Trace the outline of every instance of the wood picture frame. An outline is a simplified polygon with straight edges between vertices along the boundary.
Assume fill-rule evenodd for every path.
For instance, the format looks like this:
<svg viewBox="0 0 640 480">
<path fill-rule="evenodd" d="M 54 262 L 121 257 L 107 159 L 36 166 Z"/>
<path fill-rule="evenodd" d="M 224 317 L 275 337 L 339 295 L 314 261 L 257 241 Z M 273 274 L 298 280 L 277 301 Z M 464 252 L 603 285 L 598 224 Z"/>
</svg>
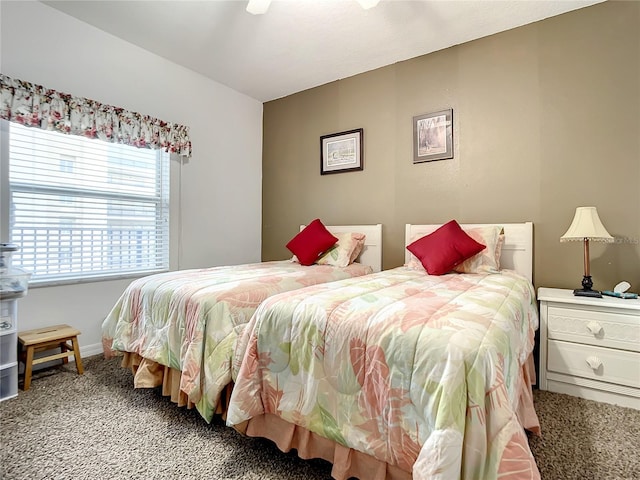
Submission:
<svg viewBox="0 0 640 480">
<path fill-rule="evenodd" d="M 419 163 L 453 158 L 453 109 L 448 109 L 440 111 L 421 115 L 413 117 L 413 163 Z"/>
<path fill-rule="evenodd" d="M 321 175 L 363 170 L 363 128 L 320 136 L 321 156 Z"/>
</svg>

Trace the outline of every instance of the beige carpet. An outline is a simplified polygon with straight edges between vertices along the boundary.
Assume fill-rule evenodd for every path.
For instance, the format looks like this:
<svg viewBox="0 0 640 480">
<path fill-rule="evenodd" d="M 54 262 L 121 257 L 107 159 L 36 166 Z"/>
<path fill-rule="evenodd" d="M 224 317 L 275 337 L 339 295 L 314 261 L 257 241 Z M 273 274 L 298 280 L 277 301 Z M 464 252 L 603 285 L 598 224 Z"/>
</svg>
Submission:
<svg viewBox="0 0 640 480">
<path fill-rule="evenodd" d="M 292 453 L 284 454 L 266 440 L 243 437 L 219 421 L 207 424 L 195 411 L 177 407 L 155 390 L 133 390 L 131 372 L 119 367 L 119 361 L 92 357 L 85 360 L 85 375 L 78 376 L 73 366 L 50 369 L 36 374 L 29 392 L 20 391 L 17 398 L 0 403 L 0 478 L 4 480 L 51 479 L 61 480 L 82 479 L 151 479 L 330 480 L 330 465 L 322 460 L 303 461 Z M 544 480 L 594 479 L 603 480 L 640 479 L 640 411 L 591 402 L 563 395 L 535 391 L 536 406 L 542 425 L 543 437 L 529 439 Z"/>
</svg>

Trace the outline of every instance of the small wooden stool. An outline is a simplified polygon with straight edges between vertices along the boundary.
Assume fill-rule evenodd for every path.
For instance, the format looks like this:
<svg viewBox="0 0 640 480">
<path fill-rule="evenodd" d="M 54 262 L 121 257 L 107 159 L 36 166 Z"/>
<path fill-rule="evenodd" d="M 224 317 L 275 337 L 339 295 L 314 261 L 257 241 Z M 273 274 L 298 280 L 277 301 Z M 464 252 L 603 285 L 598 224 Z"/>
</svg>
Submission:
<svg viewBox="0 0 640 480">
<path fill-rule="evenodd" d="M 75 361 L 78 374 L 84 373 L 77 337 L 82 332 L 64 324 L 27 331 L 19 332 L 18 337 L 19 344 L 21 344 L 20 359 L 25 365 L 23 390 L 29 390 L 31 381 L 32 367 L 38 364 L 57 359 L 62 359 L 64 364 L 68 363 L 68 357 L 72 355 L 75 357 Z M 34 353 L 47 350 L 55 349 L 60 348 L 62 353 L 52 354 L 34 359 Z M 27 349 L 25 351 L 21 350 L 23 346 Z M 71 345 L 66 342 L 71 340 Z"/>
</svg>

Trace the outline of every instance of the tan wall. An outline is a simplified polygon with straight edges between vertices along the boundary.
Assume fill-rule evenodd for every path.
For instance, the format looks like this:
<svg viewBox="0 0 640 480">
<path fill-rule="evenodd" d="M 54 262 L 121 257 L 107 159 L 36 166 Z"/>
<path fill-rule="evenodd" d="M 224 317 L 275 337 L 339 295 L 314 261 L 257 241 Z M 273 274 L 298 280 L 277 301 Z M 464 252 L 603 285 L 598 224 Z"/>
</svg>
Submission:
<svg viewBox="0 0 640 480">
<path fill-rule="evenodd" d="M 582 243 L 559 243 L 570 223 L 577 206 L 596 206 L 604 225 L 616 239 L 616 244 L 591 244 L 591 270 L 595 288 L 606 289 L 625 278 L 640 292 L 640 2 L 607 2 L 339 81 L 264 104 L 263 193 L 263 261 L 288 257 L 284 245 L 296 233 L 298 225 L 318 217 L 328 224 L 383 223 L 384 269 L 399 266 L 404 260 L 404 223 L 442 223 L 454 218 L 463 223 L 534 221 L 534 283 L 538 286 L 578 288 L 583 274 Z M 412 116 L 453 107 L 454 125 L 454 159 L 412 164 Z M 364 127 L 364 171 L 320 176 L 320 135 Z"/>
</svg>

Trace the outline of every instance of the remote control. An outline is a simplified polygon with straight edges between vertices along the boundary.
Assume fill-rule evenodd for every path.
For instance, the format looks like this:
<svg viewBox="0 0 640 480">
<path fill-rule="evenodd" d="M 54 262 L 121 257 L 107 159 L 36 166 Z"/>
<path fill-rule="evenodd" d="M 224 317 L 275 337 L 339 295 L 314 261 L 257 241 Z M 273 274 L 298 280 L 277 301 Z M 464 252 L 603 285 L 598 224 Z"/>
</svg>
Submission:
<svg viewBox="0 0 640 480">
<path fill-rule="evenodd" d="M 636 299 L 638 298 L 638 294 L 634 293 L 628 293 L 609 291 L 602 291 L 601 293 L 604 295 L 620 298 L 627 299 Z"/>
</svg>

